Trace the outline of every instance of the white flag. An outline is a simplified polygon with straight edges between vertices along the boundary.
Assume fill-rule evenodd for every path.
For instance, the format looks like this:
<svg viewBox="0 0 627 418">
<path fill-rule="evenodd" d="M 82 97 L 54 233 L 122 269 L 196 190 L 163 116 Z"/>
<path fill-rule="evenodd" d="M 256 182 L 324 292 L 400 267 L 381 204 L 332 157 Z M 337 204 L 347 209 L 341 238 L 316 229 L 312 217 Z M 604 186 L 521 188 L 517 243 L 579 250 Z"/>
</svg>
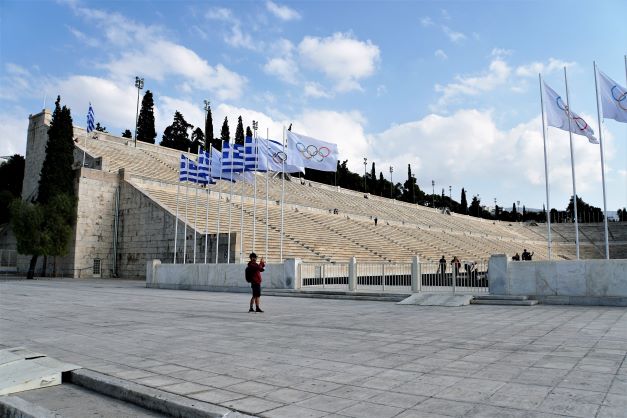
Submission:
<svg viewBox="0 0 627 418">
<path fill-rule="evenodd" d="M 287 154 L 283 149 L 283 145 L 277 141 L 258 138 L 259 160 L 259 171 L 265 171 L 282 172 L 283 170 L 287 173 L 304 172 L 304 168 L 291 165 L 286 163 L 287 158 Z"/>
<path fill-rule="evenodd" d="M 335 172 L 337 168 L 338 154 L 337 145 L 288 131 L 287 134 L 287 164 L 302 167 L 323 171 Z"/>
<path fill-rule="evenodd" d="M 576 134 L 586 136 L 590 143 L 598 144 L 600 142 L 594 137 L 594 132 L 587 122 L 577 114 L 569 110 L 560 95 L 559 95 L 544 82 L 543 94 L 547 120 L 547 124 L 569 132 L 569 117 L 570 119 L 570 131 Z"/>
<path fill-rule="evenodd" d="M 627 89 L 621 86 L 599 70 L 600 96 L 604 118 L 613 119 L 620 122 L 627 122 Z"/>
</svg>

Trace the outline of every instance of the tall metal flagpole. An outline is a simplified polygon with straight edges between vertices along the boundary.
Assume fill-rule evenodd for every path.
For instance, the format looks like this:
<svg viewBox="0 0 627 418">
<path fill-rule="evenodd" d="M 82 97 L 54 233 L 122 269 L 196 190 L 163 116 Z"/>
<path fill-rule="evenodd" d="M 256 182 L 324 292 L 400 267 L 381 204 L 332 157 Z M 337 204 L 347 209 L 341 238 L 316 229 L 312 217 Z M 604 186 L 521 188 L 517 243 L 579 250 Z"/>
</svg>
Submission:
<svg viewBox="0 0 627 418">
<path fill-rule="evenodd" d="M 539 74 L 540 89 L 541 107 L 542 126 L 543 134 L 544 161 L 545 173 L 545 187 L 546 191 L 547 211 L 547 233 L 548 255 L 550 261 L 552 257 L 551 225 L 551 221 L 550 210 L 551 210 L 549 196 L 548 164 L 547 151 L 546 131 L 543 100 L 542 79 L 541 74 Z"/>
<path fill-rule="evenodd" d="M 566 71 L 566 67 L 564 67 L 564 71 L 566 92 L 566 107 L 568 122 L 570 144 L 571 164 L 572 179 L 573 193 L 573 202 L 575 226 L 576 250 L 577 261 L 580 259 L 579 237 L 578 224 L 577 197 L 576 188 L 575 171 L 574 154 L 572 138 L 571 121 L 572 118 L 570 109 L 569 94 Z"/>
<path fill-rule="evenodd" d="M 174 247 L 173 260 L 173 264 L 176 264 L 177 241 L 178 225 L 179 203 L 179 199 L 180 177 L 180 173 L 179 175 L 179 179 L 177 182 L 177 187 L 176 208 L 176 217 L 174 235 Z"/>
<path fill-rule="evenodd" d="M 195 209 L 194 230 L 194 238 L 193 243 L 194 247 L 193 252 L 193 256 L 194 264 L 196 263 L 197 241 L 197 229 L 198 207 L 198 187 L 196 184 L 195 189 L 195 199 L 194 203 Z"/>
<path fill-rule="evenodd" d="M 253 225 L 252 244 L 251 248 L 253 253 L 255 251 L 256 231 L 256 206 L 257 198 L 256 200 L 257 194 L 257 178 L 256 174 L 258 169 L 258 155 L 257 132 L 257 121 L 253 121 L 253 133 L 254 135 L 253 139 L 254 147 L 255 165 L 254 186 L 253 209 Z"/>
<path fill-rule="evenodd" d="M 221 191 L 222 187 L 220 186 L 218 189 L 219 194 L 218 197 L 218 202 L 217 223 L 216 243 L 216 247 L 215 249 L 216 253 L 215 259 L 216 259 L 215 263 L 218 264 L 219 258 L 218 259 L 219 253 L 219 246 L 220 228 L 221 206 Z"/>
<path fill-rule="evenodd" d="M 183 264 L 186 264 L 186 253 L 187 245 L 186 247 L 187 237 L 188 215 L 188 202 L 189 198 L 188 191 L 189 183 L 189 179 L 187 179 L 186 184 L 185 206 L 185 224 L 184 241 L 183 260 Z M 190 161 L 186 160 L 186 164 L 188 165 Z"/>
<path fill-rule="evenodd" d="M 230 163 L 230 186 L 229 209 L 229 220 L 228 227 L 227 250 L 227 264 L 230 264 L 230 245 L 231 241 L 232 213 L 232 207 L 233 185 L 233 170 L 234 156 L 233 149 L 231 148 L 229 142 L 229 150 L 227 154 L 231 154 Z"/>
<path fill-rule="evenodd" d="M 602 134 L 601 114 L 600 107 L 599 95 L 597 77 L 598 77 L 597 72 L 596 62 L 593 61 L 595 84 L 595 89 L 597 105 L 597 110 L 599 133 L 600 156 L 601 164 L 602 184 L 603 198 L 604 222 L 605 244 L 605 251 L 606 259 L 610 259 L 609 252 L 608 226 L 607 219 L 606 190 L 605 180 L 604 157 L 604 152 Z"/>
<path fill-rule="evenodd" d="M 212 179 L 212 173 L 213 175 L 211 168 L 212 154 L 213 153 L 209 152 L 209 159 L 208 161 L 209 165 L 208 182 L 206 188 L 207 197 L 206 202 L 206 208 L 205 231 L 205 245 L 204 264 L 207 264 L 208 246 L 208 240 L 209 232 L 208 221 L 209 205 L 210 201 L 209 197 L 210 193 L 209 186 Z M 206 159 L 206 154 L 205 157 Z"/>
<path fill-rule="evenodd" d="M 269 218 L 268 203 L 269 193 L 268 195 L 269 189 L 269 150 L 269 128 L 267 128 L 266 143 L 266 152 L 265 156 L 266 164 L 266 174 L 265 172 L 266 187 L 265 216 L 266 214 L 265 237 L 265 257 L 268 261 L 268 248 L 269 226 Z"/>
<path fill-rule="evenodd" d="M 280 263 L 284 262 L 283 261 L 283 247 L 284 225 L 284 206 L 285 184 L 285 160 L 282 161 L 282 177 L 281 175 L 282 180 L 281 201 L 281 223 L 280 244 Z M 283 151 L 285 154 L 286 144 L 286 140 L 285 127 L 283 127 Z"/>
<path fill-rule="evenodd" d="M 243 207 L 244 181 L 245 183 L 244 176 L 245 170 L 246 152 L 244 146 L 244 166 L 241 173 L 242 181 L 240 185 L 240 201 L 241 209 L 240 214 L 241 212 L 240 219 L 240 255 L 239 259 L 241 264 L 244 260 L 243 255 L 244 231 L 244 212 Z"/>
</svg>

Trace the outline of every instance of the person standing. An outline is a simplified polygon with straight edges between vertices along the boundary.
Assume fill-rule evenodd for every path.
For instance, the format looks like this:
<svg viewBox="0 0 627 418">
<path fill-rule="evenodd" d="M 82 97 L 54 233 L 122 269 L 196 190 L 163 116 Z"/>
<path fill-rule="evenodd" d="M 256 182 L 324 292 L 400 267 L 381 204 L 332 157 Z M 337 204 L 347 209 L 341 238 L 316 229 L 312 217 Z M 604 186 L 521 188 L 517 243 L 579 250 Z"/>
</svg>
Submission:
<svg viewBox="0 0 627 418">
<path fill-rule="evenodd" d="M 264 312 L 260 307 L 261 286 L 262 278 L 260 273 L 264 271 L 265 261 L 263 257 L 261 258 L 259 263 L 257 263 L 257 255 L 254 253 L 250 253 L 250 260 L 246 268 L 246 278 L 251 282 L 252 295 L 250 302 L 249 312 L 258 312 L 262 313 Z M 253 309 L 253 304 L 255 304 L 256 310 Z"/>
<path fill-rule="evenodd" d="M 443 255 L 441 259 L 439 261 L 439 272 L 443 282 L 444 282 L 447 265 L 447 262 L 444 255 Z"/>
</svg>

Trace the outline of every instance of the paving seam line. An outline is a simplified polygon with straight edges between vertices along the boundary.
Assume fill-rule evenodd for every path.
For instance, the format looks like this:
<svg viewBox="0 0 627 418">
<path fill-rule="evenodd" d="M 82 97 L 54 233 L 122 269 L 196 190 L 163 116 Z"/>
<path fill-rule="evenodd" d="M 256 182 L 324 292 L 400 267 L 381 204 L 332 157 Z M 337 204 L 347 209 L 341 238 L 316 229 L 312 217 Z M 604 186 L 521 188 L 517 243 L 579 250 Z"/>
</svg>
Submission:
<svg viewBox="0 0 627 418">
<path fill-rule="evenodd" d="M 253 418 L 253 416 L 240 413 L 218 405 L 188 398 L 184 396 L 167 392 L 96 372 L 88 369 L 79 369 L 64 374 L 64 380 L 110 397 L 134 404 L 143 408 L 168 415 L 173 417 L 188 418 Z"/>
</svg>

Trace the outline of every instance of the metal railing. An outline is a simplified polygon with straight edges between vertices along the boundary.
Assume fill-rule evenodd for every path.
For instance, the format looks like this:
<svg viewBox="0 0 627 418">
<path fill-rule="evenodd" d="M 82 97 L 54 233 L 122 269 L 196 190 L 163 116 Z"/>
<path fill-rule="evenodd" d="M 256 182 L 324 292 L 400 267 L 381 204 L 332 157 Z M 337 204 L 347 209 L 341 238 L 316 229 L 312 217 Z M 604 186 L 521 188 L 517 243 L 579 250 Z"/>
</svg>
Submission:
<svg viewBox="0 0 627 418">
<path fill-rule="evenodd" d="M 411 263 L 357 263 L 354 259 L 347 263 L 300 263 L 298 270 L 299 289 L 316 289 L 354 291 L 365 291 L 399 293 L 409 293 L 417 291 L 428 292 L 471 293 L 488 293 L 487 262 L 483 261 L 476 262 L 464 261 L 459 269 L 455 269 L 447 262 L 445 271 L 441 271 L 439 262 L 420 262 L 416 260 Z"/>
</svg>

